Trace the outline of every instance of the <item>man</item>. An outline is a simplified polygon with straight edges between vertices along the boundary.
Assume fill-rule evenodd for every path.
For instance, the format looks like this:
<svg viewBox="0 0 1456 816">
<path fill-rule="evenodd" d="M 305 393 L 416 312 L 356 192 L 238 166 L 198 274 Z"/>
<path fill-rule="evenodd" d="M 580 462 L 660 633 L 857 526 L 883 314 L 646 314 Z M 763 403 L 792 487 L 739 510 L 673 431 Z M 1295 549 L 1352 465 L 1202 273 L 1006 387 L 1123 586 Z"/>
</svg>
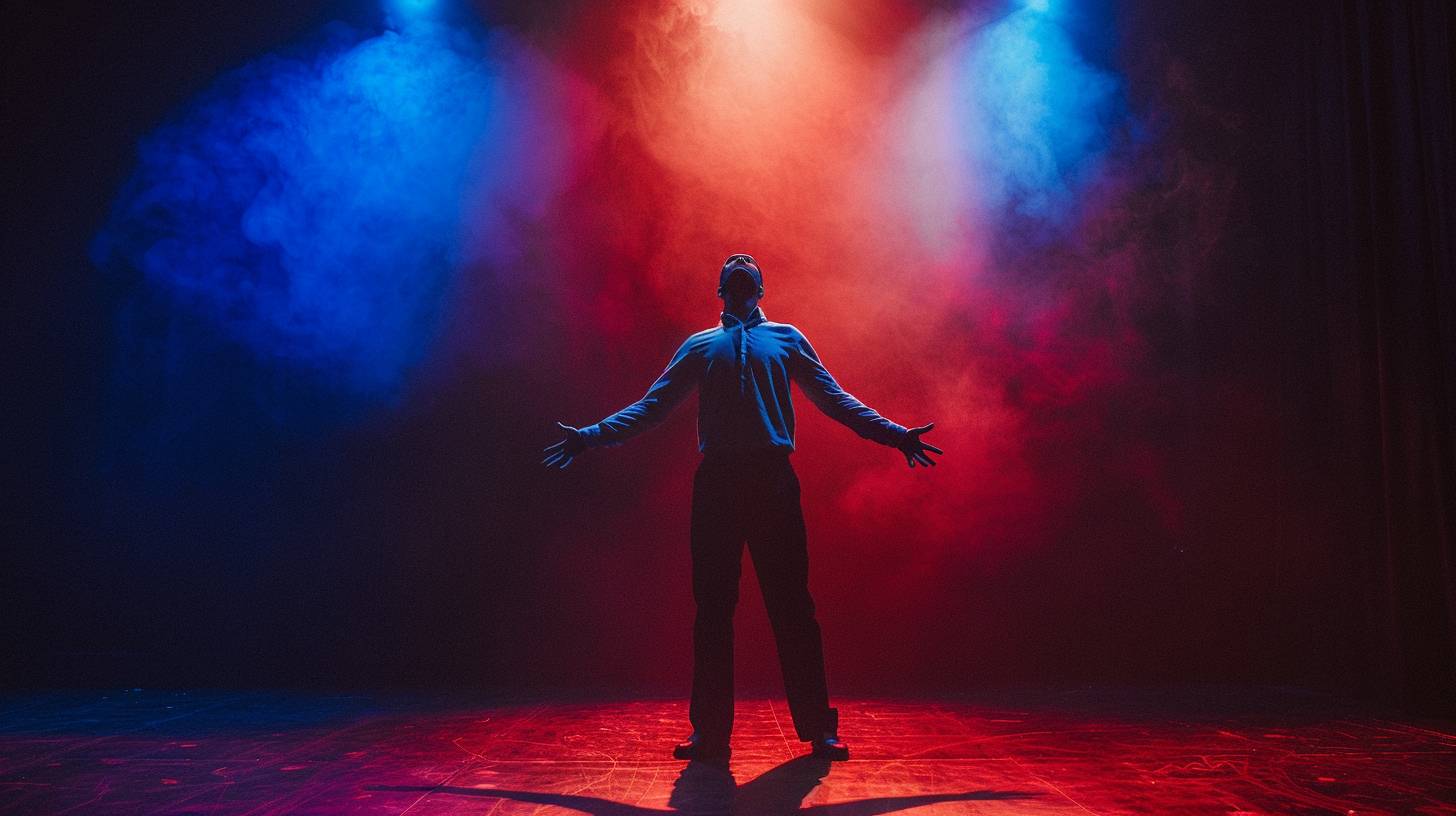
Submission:
<svg viewBox="0 0 1456 816">
<path fill-rule="evenodd" d="M 567 436 L 546 448 L 545 466 L 567 467 L 586 448 L 617 445 L 658 423 L 696 386 L 700 393 L 698 432 L 702 459 L 694 478 L 691 520 L 692 584 L 697 610 L 694 625 L 694 667 L 690 713 L 693 735 L 674 749 L 674 757 L 726 764 L 733 716 L 733 625 L 744 542 L 750 551 L 775 637 L 792 717 L 799 739 L 812 742 L 814 754 L 831 759 L 848 759 L 848 748 L 838 737 L 838 712 L 828 704 L 821 636 L 808 586 L 806 531 L 800 503 L 800 484 L 788 458 L 794 447 L 794 414 L 788 383 L 793 379 L 816 406 L 863 437 L 900 450 L 910 467 L 935 465 L 929 453 L 944 453 L 920 438 L 934 423 L 910 429 L 888 420 L 843 390 L 822 364 L 806 337 L 793 325 L 767 321 L 758 304 L 764 293 L 762 270 L 751 256 L 735 253 L 722 265 L 718 293 L 725 305 L 718 326 L 689 336 L 641 400 L 592 425 L 579 429 L 557 421 Z"/>
</svg>

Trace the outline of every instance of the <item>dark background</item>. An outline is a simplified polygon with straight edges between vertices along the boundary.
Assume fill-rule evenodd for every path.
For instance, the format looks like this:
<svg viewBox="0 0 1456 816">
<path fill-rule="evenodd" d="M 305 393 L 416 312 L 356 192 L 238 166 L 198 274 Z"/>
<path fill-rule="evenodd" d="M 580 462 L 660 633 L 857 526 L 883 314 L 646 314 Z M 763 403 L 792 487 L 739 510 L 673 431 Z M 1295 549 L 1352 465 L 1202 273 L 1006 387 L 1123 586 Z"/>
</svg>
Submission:
<svg viewBox="0 0 1456 816">
<path fill-rule="evenodd" d="M 534 453 L 552 438 L 543 411 L 600 416 L 624 392 L 584 389 L 561 406 L 547 362 L 569 349 L 455 378 L 386 412 L 283 423 L 246 397 L 258 364 L 219 341 L 218 366 L 230 373 L 207 382 L 210 444 L 166 465 L 185 475 L 162 483 L 128 478 L 144 452 L 106 442 L 120 413 L 146 411 L 145 387 L 114 400 L 120 314 L 135 281 L 97 273 L 86 249 L 133 164 L 136 141 L 221 72 L 333 19 L 368 20 L 346 3 L 252 2 L 45 3 L 10 7 L 4 81 L 7 304 L 4 564 L 0 576 L 4 682 L 15 685 L 427 685 L 680 691 L 685 685 L 688 624 L 684 492 L 636 503 L 637 475 L 670 460 L 665 478 L 689 478 L 690 420 L 612 455 L 618 472 L 541 473 Z M 1456 354 L 1450 5 L 1348 2 L 1310 4 L 1124 3 L 1107 5 L 1125 63 L 1175 63 L 1182 74 L 1163 89 L 1229 126 L 1180 131 L 1186 151 L 1218 160 L 1235 178 L 1233 218 L 1210 251 L 1213 271 L 1177 311 L 1178 423 L 1159 432 L 1178 465 L 1174 487 L 1184 516 L 1175 540 L 1145 540 L 1115 499 L 1063 512 L 1051 544 L 927 594 L 935 602 L 884 631 L 865 597 L 885 598 L 843 577 L 828 553 L 816 556 L 816 593 L 826 621 L 832 677 L 839 689 L 905 694 L 1020 681 L 1292 683 L 1448 711 L 1456 684 L 1456 566 L 1453 562 L 1453 369 Z M 746 683 L 775 683 L 757 593 L 745 592 Z M 537 4 L 532 13 L 482 7 L 483 18 L 546 36 L 579 8 Z M 630 391 L 645 383 L 677 329 L 646 320 Z M 611 506 L 613 530 L 643 530 L 639 537 L 585 543 L 580 534 Z M 175 320 L 153 308 L 125 313 L 164 339 Z M 1095 454 L 1076 459 L 1095 482 Z M 809 439 L 843 441 L 809 424 Z"/>
</svg>

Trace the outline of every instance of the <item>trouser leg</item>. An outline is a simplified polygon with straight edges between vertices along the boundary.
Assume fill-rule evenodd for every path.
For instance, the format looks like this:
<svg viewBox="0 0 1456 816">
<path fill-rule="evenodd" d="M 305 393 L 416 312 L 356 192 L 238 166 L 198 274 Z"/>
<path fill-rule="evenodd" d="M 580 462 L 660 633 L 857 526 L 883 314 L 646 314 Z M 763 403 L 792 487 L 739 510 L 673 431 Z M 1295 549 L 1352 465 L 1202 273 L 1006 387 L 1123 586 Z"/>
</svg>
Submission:
<svg viewBox="0 0 1456 816">
<path fill-rule="evenodd" d="M 732 728 L 734 703 L 733 650 L 733 615 L 737 603 L 743 540 L 740 495 L 742 485 L 736 484 L 731 474 L 710 466 L 700 466 L 694 480 L 691 526 L 692 586 L 696 609 L 693 632 L 693 677 L 689 716 L 695 732 L 707 742 L 727 742 Z"/>
<path fill-rule="evenodd" d="M 800 482 L 786 458 L 780 464 L 761 473 L 761 489 L 747 541 L 775 637 L 789 705 L 796 732 L 801 740 L 812 740 L 837 729 L 837 711 L 829 707 L 821 635 L 808 585 L 807 537 L 800 500 Z"/>
</svg>

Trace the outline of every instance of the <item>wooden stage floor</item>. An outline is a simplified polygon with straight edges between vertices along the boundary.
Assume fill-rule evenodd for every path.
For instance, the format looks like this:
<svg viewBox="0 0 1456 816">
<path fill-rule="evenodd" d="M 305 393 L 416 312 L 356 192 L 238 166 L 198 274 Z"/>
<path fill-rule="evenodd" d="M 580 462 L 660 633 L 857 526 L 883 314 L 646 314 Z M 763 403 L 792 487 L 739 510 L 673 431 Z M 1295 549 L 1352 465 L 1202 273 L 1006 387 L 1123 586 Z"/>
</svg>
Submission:
<svg viewBox="0 0 1456 816">
<path fill-rule="evenodd" d="M 731 773 L 672 760 L 667 751 L 687 730 L 682 700 L 578 701 L 300 693 L 149 691 L 24 693 L 0 696 L 0 814 L 492 814 L 703 814 L 861 816 L 880 814 L 1419 814 L 1456 813 L 1456 737 L 1449 726 L 1378 716 L 1288 692 L 1092 690 L 985 693 L 959 700 L 836 700 L 853 759 L 830 766 L 804 756 L 781 699 L 739 700 Z"/>
</svg>

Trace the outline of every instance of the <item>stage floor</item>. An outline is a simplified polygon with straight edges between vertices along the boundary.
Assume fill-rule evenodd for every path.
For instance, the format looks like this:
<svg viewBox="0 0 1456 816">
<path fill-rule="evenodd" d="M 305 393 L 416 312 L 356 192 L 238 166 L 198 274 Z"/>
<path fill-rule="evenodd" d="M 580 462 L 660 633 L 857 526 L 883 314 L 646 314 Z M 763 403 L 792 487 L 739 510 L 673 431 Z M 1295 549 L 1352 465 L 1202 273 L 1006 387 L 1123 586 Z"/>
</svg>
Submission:
<svg viewBox="0 0 1456 816">
<path fill-rule="evenodd" d="M 116 691 L 10 695 L 0 698 L 0 813 L 51 814 L 571 814 L 729 813 L 756 816 L 798 812 L 835 816 L 914 814 L 1456 814 L 1456 738 L 1451 727 L 1372 716 L 1294 693 L 1228 691 L 1079 690 L 986 693 L 962 700 L 836 700 L 853 760 L 828 766 L 804 755 L 781 699 L 740 700 L 731 773 L 672 760 L 667 751 L 686 731 L 683 700 L 582 702 L 245 692 Z"/>
</svg>

